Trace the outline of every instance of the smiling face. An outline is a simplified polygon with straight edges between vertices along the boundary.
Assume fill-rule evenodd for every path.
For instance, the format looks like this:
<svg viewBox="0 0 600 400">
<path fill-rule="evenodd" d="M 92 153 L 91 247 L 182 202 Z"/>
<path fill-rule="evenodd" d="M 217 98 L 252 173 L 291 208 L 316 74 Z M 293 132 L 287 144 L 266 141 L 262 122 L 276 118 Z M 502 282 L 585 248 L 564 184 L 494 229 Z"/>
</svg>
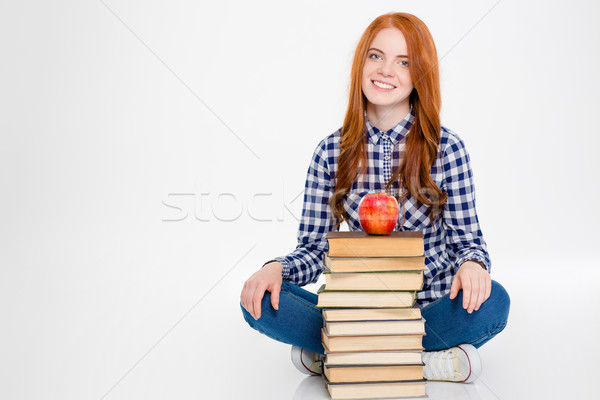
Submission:
<svg viewBox="0 0 600 400">
<path fill-rule="evenodd" d="M 393 127 L 404 118 L 410 109 L 409 96 L 413 89 L 413 84 L 410 74 L 407 47 L 404 36 L 398 28 L 385 28 L 378 32 L 369 47 L 362 73 L 362 90 L 367 100 L 367 116 L 378 128 L 388 130 L 387 125 Z"/>
</svg>

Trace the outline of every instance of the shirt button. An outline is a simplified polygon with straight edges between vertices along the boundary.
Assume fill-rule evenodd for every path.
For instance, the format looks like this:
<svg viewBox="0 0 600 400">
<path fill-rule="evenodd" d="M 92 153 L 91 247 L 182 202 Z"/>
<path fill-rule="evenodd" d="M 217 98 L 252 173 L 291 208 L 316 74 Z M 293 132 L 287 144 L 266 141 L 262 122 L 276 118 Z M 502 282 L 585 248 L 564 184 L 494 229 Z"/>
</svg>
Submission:
<svg viewBox="0 0 600 400">
<path fill-rule="evenodd" d="M 384 160 L 387 160 L 385 161 L 390 160 L 390 156 L 386 155 L 384 158 Z"/>
</svg>

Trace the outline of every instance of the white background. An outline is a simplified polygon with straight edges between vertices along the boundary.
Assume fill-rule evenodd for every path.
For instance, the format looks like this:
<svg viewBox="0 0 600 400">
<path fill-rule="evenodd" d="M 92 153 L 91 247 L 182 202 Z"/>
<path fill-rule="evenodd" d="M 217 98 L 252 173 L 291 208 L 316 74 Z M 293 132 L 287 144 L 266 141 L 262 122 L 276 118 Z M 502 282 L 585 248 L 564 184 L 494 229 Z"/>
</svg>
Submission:
<svg viewBox="0 0 600 400">
<path fill-rule="evenodd" d="M 593 369 L 600 351 L 596 335 L 600 327 L 599 262 L 598 118 L 600 9 L 594 1 L 411 1 L 217 1 L 59 1 L 1 2 L 0 7 L 0 211 L 0 398 L 15 399 L 92 399 L 227 398 L 271 399 L 302 398 L 302 378 L 289 362 L 289 346 L 277 343 L 251 330 L 242 319 L 238 297 L 244 281 L 266 260 L 294 250 L 306 168 L 317 142 L 340 127 L 346 107 L 349 71 L 355 46 L 366 26 L 380 14 L 400 10 L 417 15 L 428 25 L 439 51 L 443 98 L 442 123 L 463 138 L 472 157 L 479 216 L 493 262 L 492 276 L 508 289 L 513 302 L 506 330 L 481 349 L 485 372 L 476 386 L 481 398 L 595 398 Z"/>
</svg>

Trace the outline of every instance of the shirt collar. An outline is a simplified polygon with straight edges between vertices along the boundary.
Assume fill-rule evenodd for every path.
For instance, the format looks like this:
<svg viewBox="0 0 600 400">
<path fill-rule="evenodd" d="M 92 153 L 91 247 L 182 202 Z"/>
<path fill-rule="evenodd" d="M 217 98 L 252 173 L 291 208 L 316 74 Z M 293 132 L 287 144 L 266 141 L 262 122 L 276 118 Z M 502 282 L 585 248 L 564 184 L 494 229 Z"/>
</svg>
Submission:
<svg viewBox="0 0 600 400">
<path fill-rule="evenodd" d="M 395 127 L 385 132 L 383 132 L 373 125 L 369 120 L 366 114 L 366 109 L 365 112 L 365 117 L 367 132 L 370 140 L 375 144 L 377 144 L 384 133 L 388 135 L 393 145 L 399 142 L 409 131 L 413 123 L 414 119 L 414 112 L 411 105 L 409 112 L 403 120 L 398 123 Z"/>
</svg>

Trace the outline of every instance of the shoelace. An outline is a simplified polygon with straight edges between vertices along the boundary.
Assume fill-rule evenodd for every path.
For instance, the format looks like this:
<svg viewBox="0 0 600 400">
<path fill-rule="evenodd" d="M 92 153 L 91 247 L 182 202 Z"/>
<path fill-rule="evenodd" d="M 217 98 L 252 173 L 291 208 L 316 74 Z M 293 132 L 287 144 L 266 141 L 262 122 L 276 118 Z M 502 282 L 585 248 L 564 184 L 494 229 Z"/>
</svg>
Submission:
<svg viewBox="0 0 600 400">
<path fill-rule="evenodd" d="M 435 379 L 451 379 L 455 377 L 452 359 L 453 357 L 452 351 L 444 350 L 445 351 L 431 352 L 425 352 L 423 357 L 424 367 L 424 376 L 428 379 L 434 378 Z"/>
</svg>

